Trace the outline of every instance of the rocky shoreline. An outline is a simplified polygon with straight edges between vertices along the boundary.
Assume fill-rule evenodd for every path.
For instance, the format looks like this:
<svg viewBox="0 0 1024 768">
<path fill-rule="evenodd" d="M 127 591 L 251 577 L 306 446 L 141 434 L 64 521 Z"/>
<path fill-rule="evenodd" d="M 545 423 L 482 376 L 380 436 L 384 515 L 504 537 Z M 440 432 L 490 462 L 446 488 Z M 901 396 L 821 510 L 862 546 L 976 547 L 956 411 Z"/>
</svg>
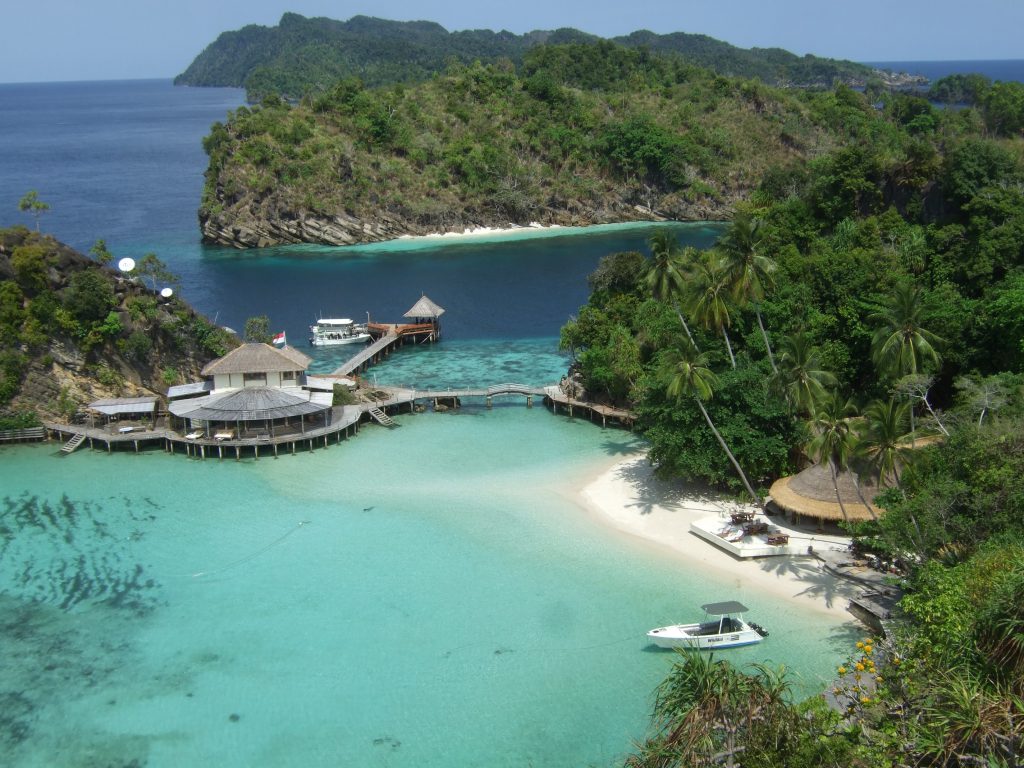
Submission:
<svg viewBox="0 0 1024 768">
<path fill-rule="evenodd" d="M 508 229 L 533 226 L 587 226 L 603 224 L 650 221 L 723 221 L 731 218 L 738 197 L 721 202 L 673 205 L 670 209 L 621 204 L 598 210 L 545 210 L 525 221 L 512 221 L 498 213 L 455 211 L 443 218 L 415 219 L 382 211 L 376 211 L 360 216 L 344 213 L 324 214 L 301 211 L 279 210 L 271 214 L 254 206 L 239 205 L 218 214 L 199 213 L 200 227 L 204 243 L 244 249 L 303 243 L 337 246 L 364 244 L 394 240 L 402 237 L 463 232 L 474 229 Z"/>
</svg>

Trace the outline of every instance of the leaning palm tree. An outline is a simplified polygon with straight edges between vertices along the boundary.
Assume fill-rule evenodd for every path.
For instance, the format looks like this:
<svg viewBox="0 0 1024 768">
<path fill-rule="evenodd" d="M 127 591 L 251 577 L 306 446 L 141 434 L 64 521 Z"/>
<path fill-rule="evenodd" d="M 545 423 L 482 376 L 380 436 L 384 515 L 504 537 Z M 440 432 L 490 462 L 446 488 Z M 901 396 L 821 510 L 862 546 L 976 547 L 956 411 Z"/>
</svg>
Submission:
<svg viewBox="0 0 1024 768">
<path fill-rule="evenodd" d="M 726 277 L 720 266 L 719 258 L 711 252 L 704 252 L 695 262 L 690 281 L 686 284 L 685 305 L 692 317 L 706 329 L 723 335 L 729 355 L 732 367 L 736 368 L 736 362 L 727 330 L 731 322 L 729 307 L 726 299 L 727 293 Z"/>
<path fill-rule="evenodd" d="M 821 403 L 814 413 L 811 422 L 812 437 L 808 445 L 808 454 L 821 463 L 827 463 L 829 468 L 838 504 L 845 522 L 849 525 L 849 518 L 838 487 L 838 476 L 841 471 L 847 469 L 854 450 L 855 436 L 852 426 L 852 419 L 857 411 L 851 400 L 841 398 L 833 393 Z"/>
<path fill-rule="evenodd" d="M 686 281 L 687 263 L 686 254 L 693 249 L 681 250 L 677 239 L 669 230 L 657 230 L 650 239 L 651 257 L 645 277 L 645 282 L 655 299 L 673 305 L 690 342 L 697 346 L 678 303 Z"/>
<path fill-rule="evenodd" d="M 837 382 L 835 376 L 822 368 L 818 348 L 813 345 L 812 335 L 804 330 L 783 338 L 780 347 L 779 365 L 771 380 L 772 386 L 783 395 L 792 411 L 809 415 L 813 414 L 818 404 L 823 402 L 828 396 L 828 391 L 836 386 Z"/>
<path fill-rule="evenodd" d="M 759 220 L 745 213 L 736 215 L 729 229 L 717 244 L 722 257 L 720 264 L 733 299 L 742 305 L 748 304 L 753 306 L 773 371 L 778 372 L 772 350 L 764 325 L 759 306 L 767 290 L 773 287 L 773 273 L 777 268 L 775 262 L 758 251 L 762 238 Z"/>
<path fill-rule="evenodd" d="M 704 401 L 712 399 L 717 382 L 713 373 L 707 366 L 707 355 L 699 352 L 691 346 L 668 355 L 666 372 L 668 379 L 666 393 L 669 397 L 679 400 L 689 397 L 694 400 L 709 427 L 741 479 L 746 490 L 757 505 L 763 509 L 763 504 L 738 462 L 714 424 L 704 405 Z"/>
<path fill-rule="evenodd" d="M 864 420 L 858 434 L 856 453 L 875 474 L 880 488 L 883 483 L 891 481 L 898 483 L 903 469 L 910 463 L 911 453 L 908 444 L 911 435 L 909 427 L 909 404 L 891 399 L 887 401 L 875 400 L 864 409 Z"/>
<path fill-rule="evenodd" d="M 878 324 L 872 340 L 872 357 L 879 370 L 897 377 L 922 372 L 928 363 L 937 367 L 942 361 L 936 347 L 943 341 L 940 337 L 922 327 L 923 304 L 921 290 L 910 282 L 902 282 L 896 285 L 888 303 L 869 317 Z"/>
</svg>

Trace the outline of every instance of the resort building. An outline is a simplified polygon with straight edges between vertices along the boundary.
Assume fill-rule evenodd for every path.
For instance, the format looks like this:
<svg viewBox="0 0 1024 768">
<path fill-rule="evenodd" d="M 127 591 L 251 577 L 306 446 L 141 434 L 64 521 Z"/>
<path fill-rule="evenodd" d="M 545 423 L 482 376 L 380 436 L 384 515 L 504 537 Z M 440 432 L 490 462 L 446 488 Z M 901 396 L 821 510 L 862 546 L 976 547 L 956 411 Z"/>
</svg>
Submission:
<svg viewBox="0 0 1024 768">
<path fill-rule="evenodd" d="M 202 371 L 208 382 L 172 387 L 168 392 L 168 412 L 184 422 L 184 429 L 192 439 L 209 438 L 224 440 L 251 438 L 269 439 L 286 434 L 305 434 L 309 428 L 323 428 L 331 425 L 333 393 L 310 391 L 304 387 L 306 370 L 311 362 L 309 357 L 291 347 L 280 349 L 261 343 L 246 343 L 210 363 Z"/>
</svg>

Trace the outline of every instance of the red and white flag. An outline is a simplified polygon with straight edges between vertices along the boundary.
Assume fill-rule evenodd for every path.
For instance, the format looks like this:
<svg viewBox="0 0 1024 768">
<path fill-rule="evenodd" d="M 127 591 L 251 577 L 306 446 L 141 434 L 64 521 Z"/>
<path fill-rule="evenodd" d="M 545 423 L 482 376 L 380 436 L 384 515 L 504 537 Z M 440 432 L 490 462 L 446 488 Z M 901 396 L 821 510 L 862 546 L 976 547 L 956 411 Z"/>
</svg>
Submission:
<svg viewBox="0 0 1024 768">
<path fill-rule="evenodd" d="M 276 345 L 281 345 L 283 346 L 287 344 L 286 336 L 286 332 L 280 332 L 273 337 L 273 343 Z"/>
</svg>

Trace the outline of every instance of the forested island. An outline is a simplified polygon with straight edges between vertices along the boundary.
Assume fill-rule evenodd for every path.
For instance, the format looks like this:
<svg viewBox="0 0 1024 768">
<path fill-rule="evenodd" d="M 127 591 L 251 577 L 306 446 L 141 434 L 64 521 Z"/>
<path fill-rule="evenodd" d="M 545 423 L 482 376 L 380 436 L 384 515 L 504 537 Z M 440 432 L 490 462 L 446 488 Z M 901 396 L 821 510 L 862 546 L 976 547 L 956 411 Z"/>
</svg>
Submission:
<svg viewBox="0 0 1024 768">
<path fill-rule="evenodd" d="M 329 90 L 337 80 L 354 77 L 370 87 L 426 81 L 453 62 L 493 64 L 503 60 L 520 67 L 527 53 L 537 46 L 576 43 L 596 43 L 602 38 L 569 28 L 516 35 L 507 31 L 471 30 L 452 32 L 431 21 L 400 22 L 358 15 L 346 21 L 306 17 L 286 12 L 276 27 L 251 25 L 221 34 L 175 80 L 176 85 L 245 87 L 252 102 L 271 94 L 293 99 Z M 859 86 L 878 78 L 905 84 L 921 79 L 879 71 L 858 63 L 808 55 L 800 57 L 781 49 L 743 49 L 704 35 L 679 32 L 661 35 L 642 29 L 610 41 L 631 48 L 679 55 L 687 62 L 729 76 L 757 78 L 771 84 L 804 87 L 829 87 L 836 81 Z"/>
<path fill-rule="evenodd" d="M 421 85 L 372 88 L 350 78 L 294 106 L 273 95 L 252 109 L 241 107 L 204 140 L 210 159 L 199 217 L 206 241 L 244 247 L 296 242 L 347 244 L 484 226 L 501 228 L 532 223 L 578 225 L 636 220 L 718 220 L 729 217 L 736 204 L 753 192 L 769 172 L 801 166 L 847 142 L 847 127 L 834 118 L 839 101 L 864 102 L 852 89 L 807 92 L 772 88 L 757 80 L 725 77 L 692 65 L 676 55 L 658 55 L 605 42 L 535 47 L 518 70 L 509 63 L 456 65 Z"/>
</svg>

